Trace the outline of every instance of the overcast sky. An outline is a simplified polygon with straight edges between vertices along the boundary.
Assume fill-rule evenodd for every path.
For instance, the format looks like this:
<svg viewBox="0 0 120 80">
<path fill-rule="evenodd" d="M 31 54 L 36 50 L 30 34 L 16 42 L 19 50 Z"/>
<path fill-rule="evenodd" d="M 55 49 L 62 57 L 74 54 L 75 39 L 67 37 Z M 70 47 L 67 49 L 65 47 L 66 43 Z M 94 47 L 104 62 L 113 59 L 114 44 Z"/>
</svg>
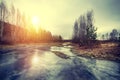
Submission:
<svg viewBox="0 0 120 80">
<path fill-rule="evenodd" d="M 13 1 L 15 6 L 17 7 L 22 11 L 31 16 L 38 16 L 40 19 L 40 23 L 42 27 L 52 32 L 52 34 L 59 34 L 63 36 L 63 38 L 71 38 L 72 33 L 73 29 L 73 26 L 75 21 L 80 15 L 85 13 L 90 10 L 92 10 L 94 11 L 95 25 L 98 29 L 97 33 L 104 33 L 109 32 L 114 28 L 115 28 L 120 30 L 120 0 L 11 0 L 12 1 Z M 10 0 L 9 0 L 8 3 L 10 3 Z"/>
</svg>

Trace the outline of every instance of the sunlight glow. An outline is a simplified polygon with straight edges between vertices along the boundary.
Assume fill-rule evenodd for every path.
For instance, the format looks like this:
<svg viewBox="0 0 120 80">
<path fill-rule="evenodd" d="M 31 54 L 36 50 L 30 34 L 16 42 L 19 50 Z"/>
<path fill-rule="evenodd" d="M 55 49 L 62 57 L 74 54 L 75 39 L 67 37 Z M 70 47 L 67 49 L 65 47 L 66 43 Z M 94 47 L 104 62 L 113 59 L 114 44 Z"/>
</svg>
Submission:
<svg viewBox="0 0 120 80">
<path fill-rule="evenodd" d="M 32 23 L 35 28 L 36 32 L 38 33 L 40 25 L 40 21 L 39 17 L 35 16 L 32 18 Z"/>
<path fill-rule="evenodd" d="M 39 56 L 36 54 L 35 54 L 32 59 L 32 65 L 34 66 L 39 65 L 39 60 L 40 62 Z"/>
<path fill-rule="evenodd" d="M 39 25 L 40 21 L 40 19 L 36 16 L 35 15 L 32 19 L 33 26 L 34 25 Z"/>
<path fill-rule="evenodd" d="M 39 61 L 39 60 L 37 56 L 34 56 L 32 62 L 33 64 L 37 64 Z"/>
</svg>

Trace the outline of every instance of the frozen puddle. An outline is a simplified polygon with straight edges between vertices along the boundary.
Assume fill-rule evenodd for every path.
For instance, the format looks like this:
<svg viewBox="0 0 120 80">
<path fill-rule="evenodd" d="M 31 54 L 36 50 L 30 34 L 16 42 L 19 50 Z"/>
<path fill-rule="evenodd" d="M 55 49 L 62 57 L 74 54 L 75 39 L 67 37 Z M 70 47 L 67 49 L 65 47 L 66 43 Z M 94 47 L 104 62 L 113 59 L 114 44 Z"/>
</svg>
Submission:
<svg viewBox="0 0 120 80">
<path fill-rule="evenodd" d="M 52 46 L 51 49 L 51 51 L 56 51 L 61 52 L 69 56 L 75 56 L 70 50 L 72 49 L 68 46 L 69 47 L 66 46 L 62 47 Z"/>
</svg>

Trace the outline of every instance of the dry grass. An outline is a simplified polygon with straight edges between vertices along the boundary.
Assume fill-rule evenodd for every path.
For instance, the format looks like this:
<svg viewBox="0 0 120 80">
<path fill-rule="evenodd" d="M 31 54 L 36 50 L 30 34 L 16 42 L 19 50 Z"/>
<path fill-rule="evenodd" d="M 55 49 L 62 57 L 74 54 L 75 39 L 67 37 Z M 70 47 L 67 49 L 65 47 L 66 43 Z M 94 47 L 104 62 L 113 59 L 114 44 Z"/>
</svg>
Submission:
<svg viewBox="0 0 120 80">
<path fill-rule="evenodd" d="M 120 60 L 120 44 L 112 42 L 101 43 L 98 45 L 96 46 L 98 47 L 89 47 L 83 46 L 85 47 L 79 47 L 79 45 L 75 44 L 69 42 L 69 43 L 56 42 L 54 43 L 43 43 L 29 44 L 30 45 L 41 45 L 50 47 L 53 46 L 58 46 L 69 45 L 73 46 L 72 50 L 76 55 L 81 56 L 86 56 L 94 58 L 104 59 L 115 60 Z M 12 45 L 0 45 L 0 49 L 3 48 L 11 48 L 15 46 L 24 45 L 26 44 L 19 44 L 15 45 L 14 46 Z M 60 53 L 59 54 L 61 55 L 58 55 L 58 52 L 53 52 L 57 54 L 55 55 L 61 56 L 62 55 L 62 57 L 64 56 Z"/>
<path fill-rule="evenodd" d="M 83 56 L 87 56 L 97 58 L 103 59 L 116 60 L 120 60 L 120 47 L 118 47 L 118 43 L 108 42 L 110 43 L 103 43 L 99 44 L 99 47 L 93 47 L 95 48 L 90 47 L 92 48 L 79 47 L 78 45 L 74 46 L 74 48 L 72 50 L 76 52 L 77 55 Z"/>
</svg>

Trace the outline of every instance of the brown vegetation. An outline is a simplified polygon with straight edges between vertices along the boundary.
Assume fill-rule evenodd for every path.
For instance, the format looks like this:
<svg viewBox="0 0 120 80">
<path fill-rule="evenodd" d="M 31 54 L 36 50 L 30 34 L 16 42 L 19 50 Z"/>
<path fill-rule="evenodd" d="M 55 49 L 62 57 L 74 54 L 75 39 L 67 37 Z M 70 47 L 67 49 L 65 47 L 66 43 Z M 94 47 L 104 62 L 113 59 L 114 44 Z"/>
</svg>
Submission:
<svg viewBox="0 0 120 80">
<path fill-rule="evenodd" d="M 111 42 L 107 42 L 105 43 L 101 43 L 95 47 L 85 47 L 87 46 L 79 47 L 78 45 L 74 44 L 74 46 L 72 50 L 73 52 L 74 50 L 76 54 L 80 56 L 85 56 L 95 58 L 103 59 L 116 60 L 120 60 L 120 48 L 119 43 Z"/>
</svg>

